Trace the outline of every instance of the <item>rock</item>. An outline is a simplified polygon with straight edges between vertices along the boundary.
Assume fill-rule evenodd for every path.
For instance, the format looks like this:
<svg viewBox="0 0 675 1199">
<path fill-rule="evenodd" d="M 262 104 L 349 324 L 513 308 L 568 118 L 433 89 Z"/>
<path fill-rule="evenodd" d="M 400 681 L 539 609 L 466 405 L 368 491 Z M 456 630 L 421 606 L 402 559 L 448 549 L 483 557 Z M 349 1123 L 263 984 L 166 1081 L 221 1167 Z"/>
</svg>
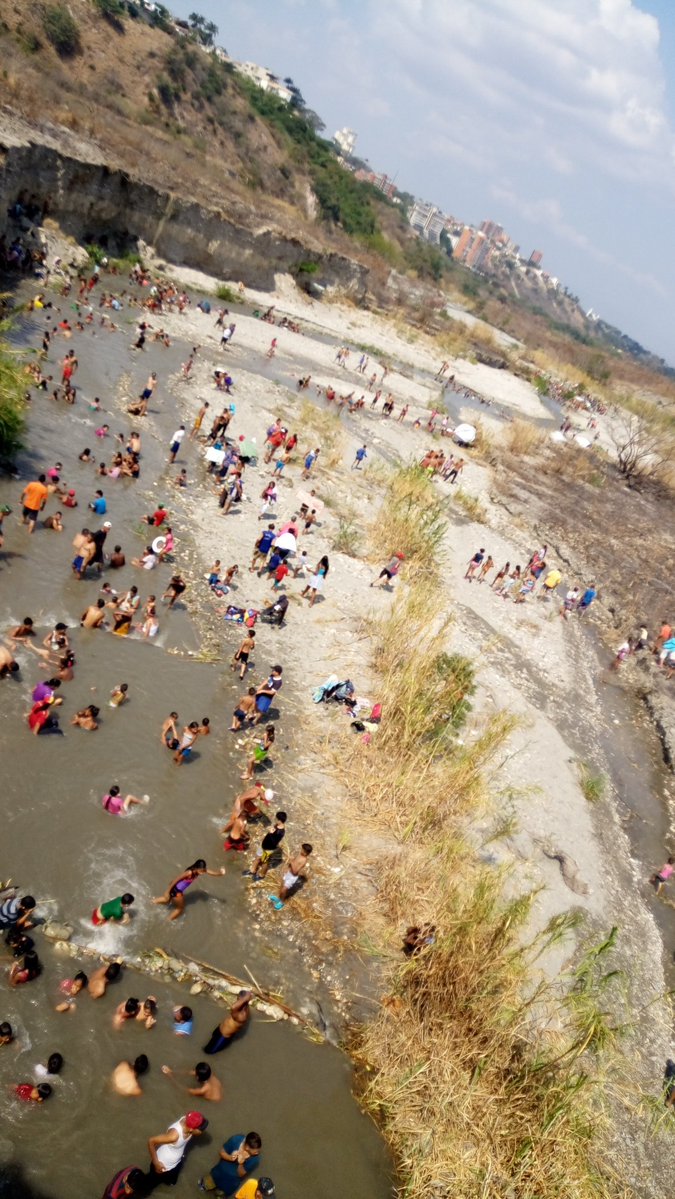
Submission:
<svg viewBox="0 0 675 1199">
<path fill-rule="evenodd" d="M 201 982 L 196 982 L 191 986 L 190 990 L 190 994 L 197 994 L 201 993 L 204 989 L 204 984 Z"/>
<path fill-rule="evenodd" d="M 43 935 L 49 940 L 57 942 L 69 942 L 73 935 L 73 928 L 67 924 L 48 921 L 42 927 Z"/>
</svg>

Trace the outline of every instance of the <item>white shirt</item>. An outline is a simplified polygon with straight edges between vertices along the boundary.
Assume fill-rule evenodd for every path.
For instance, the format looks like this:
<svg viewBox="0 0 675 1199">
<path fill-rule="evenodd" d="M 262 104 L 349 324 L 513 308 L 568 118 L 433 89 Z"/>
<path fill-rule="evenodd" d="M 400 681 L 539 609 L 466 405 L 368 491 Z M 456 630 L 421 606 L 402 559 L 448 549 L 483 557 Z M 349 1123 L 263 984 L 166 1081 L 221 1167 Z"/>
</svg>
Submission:
<svg viewBox="0 0 675 1199">
<path fill-rule="evenodd" d="M 156 1155 L 158 1160 L 165 1168 L 165 1170 L 170 1170 L 179 1164 L 183 1157 L 185 1152 L 185 1148 L 190 1138 L 184 1130 L 183 1123 L 181 1118 L 170 1126 L 167 1131 L 176 1130 L 178 1133 L 178 1140 L 174 1143 L 160 1145 L 156 1150 Z"/>
<path fill-rule="evenodd" d="M 177 442 L 180 443 L 185 435 L 185 430 L 181 428 L 181 429 L 176 430 L 170 440 L 172 444 Z"/>
</svg>

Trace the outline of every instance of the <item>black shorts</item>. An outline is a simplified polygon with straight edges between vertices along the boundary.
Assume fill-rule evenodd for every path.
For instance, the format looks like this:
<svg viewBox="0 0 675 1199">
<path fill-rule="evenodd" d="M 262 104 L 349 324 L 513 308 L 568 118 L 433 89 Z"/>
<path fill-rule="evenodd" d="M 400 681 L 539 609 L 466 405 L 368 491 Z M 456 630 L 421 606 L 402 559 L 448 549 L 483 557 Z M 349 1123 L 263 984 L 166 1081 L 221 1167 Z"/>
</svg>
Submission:
<svg viewBox="0 0 675 1199">
<path fill-rule="evenodd" d="M 39 510 L 35 510 L 27 507 L 23 507 L 23 515 L 25 519 L 37 520 L 39 514 Z"/>
<path fill-rule="evenodd" d="M 383 576 L 387 578 L 389 581 L 393 577 L 391 572 L 385 568 L 381 572 L 379 577 L 382 578 Z"/>
<path fill-rule="evenodd" d="M 237 661 L 246 663 L 248 662 L 249 654 L 248 652 L 240 652 L 237 656 Z"/>
</svg>

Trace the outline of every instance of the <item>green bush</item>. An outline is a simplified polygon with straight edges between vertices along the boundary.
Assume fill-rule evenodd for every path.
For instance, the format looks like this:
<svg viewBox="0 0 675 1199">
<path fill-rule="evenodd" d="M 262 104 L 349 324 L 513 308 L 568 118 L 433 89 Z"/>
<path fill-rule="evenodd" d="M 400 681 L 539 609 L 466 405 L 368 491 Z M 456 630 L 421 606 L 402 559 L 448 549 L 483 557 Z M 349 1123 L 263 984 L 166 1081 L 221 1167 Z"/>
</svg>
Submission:
<svg viewBox="0 0 675 1199">
<path fill-rule="evenodd" d="M 378 230 L 376 215 L 371 202 L 378 193 L 368 184 L 360 182 L 337 162 L 330 142 L 318 136 L 310 120 L 298 109 L 285 104 L 276 97 L 244 79 L 238 78 L 238 85 L 248 98 L 253 110 L 283 136 L 296 159 L 307 164 L 322 218 L 328 222 L 339 225 L 348 233 L 365 236 L 375 234 Z"/>
<path fill-rule="evenodd" d="M 237 302 L 238 297 L 232 288 L 228 285 L 224 284 L 220 284 L 216 289 L 216 297 L 220 300 L 226 303 L 233 303 Z"/>
<path fill-rule="evenodd" d="M 126 14 L 126 9 L 121 0 L 93 0 L 93 4 L 100 16 L 106 19 L 115 25 L 118 25 Z"/>
<path fill-rule="evenodd" d="M 58 4 L 44 5 L 41 11 L 41 19 L 46 36 L 59 55 L 63 57 L 69 57 L 77 53 L 80 49 L 80 38 L 78 25 L 64 5 Z"/>
<path fill-rule="evenodd" d="M 0 340 L 0 462 L 11 463 L 17 451 L 21 448 L 25 415 L 25 405 L 24 396 L 26 388 L 26 381 L 15 354 L 7 344 Z"/>
</svg>

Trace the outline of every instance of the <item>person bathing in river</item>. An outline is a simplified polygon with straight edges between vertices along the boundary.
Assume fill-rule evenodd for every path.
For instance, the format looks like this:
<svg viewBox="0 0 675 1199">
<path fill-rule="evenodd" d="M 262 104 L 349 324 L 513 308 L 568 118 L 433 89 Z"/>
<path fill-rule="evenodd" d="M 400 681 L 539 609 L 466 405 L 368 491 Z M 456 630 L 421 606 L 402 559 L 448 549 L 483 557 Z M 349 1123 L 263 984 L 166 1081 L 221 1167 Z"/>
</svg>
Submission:
<svg viewBox="0 0 675 1199">
<path fill-rule="evenodd" d="M 222 1099 L 223 1091 L 221 1082 L 213 1073 L 211 1068 L 206 1062 L 199 1062 L 193 1070 L 187 1072 L 181 1071 L 180 1073 L 196 1081 L 196 1085 L 188 1086 L 187 1093 L 195 1097 L 214 1102 L 218 1102 Z M 163 1065 L 161 1069 L 163 1074 L 168 1077 L 182 1089 L 182 1084 L 178 1082 L 174 1072 L 170 1066 Z"/>
<path fill-rule="evenodd" d="M 92 922 L 96 927 L 106 923 L 110 920 L 124 924 L 128 924 L 131 918 L 129 909 L 134 902 L 134 896 L 129 893 L 123 895 L 101 904 L 92 912 Z"/>
<path fill-rule="evenodd" d="M 185 906 L 185 894 L 194 881 L 203 875 L 208 875 L 214 877 L 223 876 L 226 872 L 225 867 L 215 870 L 208 869 L 205 860 L 198 859 L 171 882 L 166 892 L 153 900 L 154 904 L 172 905 L 174 909 L 170 917 L 172 921 L 177 919 L 183 914 Z"/>
<path fill-rule="evenodd" d="M 246 990 L 241 990 L 238 995 L 228 1014 L 214 1029 L 208 1042 L 204 1047 L 203 1053 L 211 1055 L 221 1051 L 229 1047 L 234 1039 L 242 1034 L 249 1022 L 251 1017 L 250 1004 L 253 997 L 253 992 Z"/>
<path fill-rule="evenodd" d="M 112 1088 L 117 1094 L 127 1097 L 137 1097 L 143 1093 L 138 1081 L 139 1077 L 148 1071 L 149 1065 L 148 1057 L 144 1054 L 140 1054 L 133 1063 L 126 1060 L 119 1063 L 114 1070 L 111 1079 Z"/>
</svg>

